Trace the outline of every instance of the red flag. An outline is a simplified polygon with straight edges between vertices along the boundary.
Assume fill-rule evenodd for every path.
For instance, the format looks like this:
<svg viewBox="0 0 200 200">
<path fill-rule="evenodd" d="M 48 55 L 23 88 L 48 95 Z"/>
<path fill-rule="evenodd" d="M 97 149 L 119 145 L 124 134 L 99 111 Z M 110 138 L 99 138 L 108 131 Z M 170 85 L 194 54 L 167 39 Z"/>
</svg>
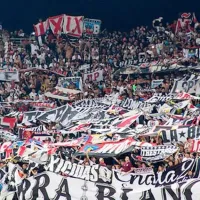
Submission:
<svg viewBox="0 0 200 200">
<path fill-rule="evenodd" d="M 7 148 L 6 151 L 6 159 L 8 159 L 11 155 L 12 153 L 13 155 L 13 149 Z"/>
<path fill-rule="evenodd" d="M 18 155 L 20 156 L 24 156 L 23 155 L 26 149 L 26 146 L 21 146 L 19 149 Z"/>
<path fill-rule="evenodd" d="M 48 155 L 52 155 L 55 154 L 56 150 L 57 152 L 57 148 L 52 148 L 48 150 L 47 153 Z"/>
</svg>

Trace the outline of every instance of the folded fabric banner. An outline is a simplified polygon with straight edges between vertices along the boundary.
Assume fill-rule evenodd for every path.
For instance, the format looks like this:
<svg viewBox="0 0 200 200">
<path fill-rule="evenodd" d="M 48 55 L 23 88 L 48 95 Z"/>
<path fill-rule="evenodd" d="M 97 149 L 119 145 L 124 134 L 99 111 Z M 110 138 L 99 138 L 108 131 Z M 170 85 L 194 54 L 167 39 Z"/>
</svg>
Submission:
<svg viewBox="0 0 200 200">
<path fill-rule="evenodd" d="M 169 157 L 171 155 L 177 152 L 178 150 L 179 149 L 175 146 L 171 145 L 162 145 L 160 146 L 145 147 L 141 147 L 141 155 L 140 153 L 141 159 L 142 161 L 149 162 L 153 163 L 162 161 Z"/>
<path fill-rule="evenodd" d="M 112 157 L 117 155 L 118 156 L 122 154 L 130 152 L 137 147 L 147 146 L 151 146 L 151 144 L 142 142 L 138 142 L 133 139 L 133 138 L 130 137 L 119 141 L 106 142 L 98 144 L 94 144 L 86 143 L 83 147 L 82 146 L 77 154 L 78 155 L 83 155 L 87 154 L 91 156 L 104 157 Z"/>
<path fill-rule="evenodd" d="M 171 91 L 172 95 L 174 93 L 181 92 L 190 93 L 188 94 L 196 93 L 196 88 L 200 79 L 196 79 L 194 80 L 176 80 L 174 83 L 173 87 Z"/>
<path fill-rule="evenodd" d="M 33 200 L 41 198 L 48 200 L 58 198 L 64 198 L 68 200 L 85 199 L 91 200 L 95 198 L 99 200 L 106 199 L 110 200 L 121 199 L 139 200 L 144 199 L 155 200 L 159 199 L 163 200 L 170 199 L 187 199 L 196 200 L 198 195 L 200 195 L 198 188 L 200 187 L 200 179 L 187 179 L 188 171 L 192 171 L 194 164 L 194 160 L 189 160 L 178 165 L 167 169 L 166 171 L 156 174 L 152 173 L 148 170 L 145 174 L 133 173 L 125 175 L 113 170 L 110 170 L 106 167 L 98 165 L 88 166 L 73 164 L 69 161 L 65 161 L 57 157 L 51 156 L 49 161 L 45 167 L 49 170 L 40 174 L 23 179 L 20 175 L 22 170 L 19 166 L 11 164 L 7 165 L 9 166 L 8 174 L 0 169 L 0 180 L 4 183 L 4 177 L 8 175 L 9 184 L 17 188 L 17 195 L 19 200 L 26 200 L 30 199 Z M 66 176 L 60 176 L 60 172 Z M 76 189 L 73 189 L 75 185 Z"/>
<path fill-rule="evenodd" d="M 120 105 L 121 107 L 125 109 L 132 110 L 146 108 L 152 105 L 149 103 L 138 101 L 132 100 L 134 99 L 127 98 L 121 102 Z"/>
<path fill-rule="evenodd" d="M 170 94 L 169 94 L 165 96 L 158 94 L 154 94 L 151 98 L 144 102 L 149 103 L 164 102 L 168 101 L 172 99 L 173 99 L 174 95 Z"/>
<path fill-rule="evenodd" d="M 77 179 L 68 177 L 64 177 L 55 173 L 51 172 L 44 172 L 46 173 L 39 174 L 26 179 L 20 184 L 17 187 L 18 200 L 28 200 L 43 199 L 47 200 L 54 199 L 79 200 L 77 199 L 86 200 L 93 200 L 91 199 L 101 200 L 105 199 L 110 200 L 118 200 L 122 199 L 131 200 L 155 200 L 178 199 L 197 200 L 200 194 L 200 192 L 198 189 L 200 186 L 200 179 L 191 179 L 187 180 L 181 184 L 175 183 L 169 186 L 160 187 L 156 188 L 144 189 L 139 191 L 135 190 L 134 185 L 124 187 L 116 184 L 104 184 L 100 182 L 95 183 L 90 181 Z M 22 189 L 25 184 L 26 189 Z M 41 180 L 43 184 L 41 186 Z"/>
<path fill-rule="evenodd" d="M 187 138 L 193 139 L 196 138 L 200 138 L 200 127 L 196 126 L 192 127 L 188 127 L 180 128 L 173 126 L 175 127 L 171 130 L 163 130 L 161 131 L 161 135 L 163 139 L 163 143 L 166 144 L 181 142 L 186 142 L 187 140 Z"/>
</svg>

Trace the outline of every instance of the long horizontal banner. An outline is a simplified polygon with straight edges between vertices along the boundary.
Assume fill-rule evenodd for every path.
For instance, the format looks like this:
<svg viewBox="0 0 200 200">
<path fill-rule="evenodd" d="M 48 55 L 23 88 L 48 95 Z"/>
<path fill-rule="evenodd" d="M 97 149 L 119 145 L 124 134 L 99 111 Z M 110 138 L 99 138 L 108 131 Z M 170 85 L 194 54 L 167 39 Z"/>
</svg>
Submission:
<svg viewBox="0 0 200 200">
<path fill-rule="evenodd" d="M 60 160 L 54 160 L 53 168 L 48 171 L 26 179 L 21 179 L 18 172 L 20 169 L 14 166 L 9 171 L 8 177 L 12 177 L 12 184 L 17 185 L 17 194 L 19 200 L 26 200 L 43 199 L 47 200 L 64 198 L 68 200 L 86 199 L 90 200 L 95 199 L 101 200 L 105 199 L 112 200 L 120 199 L 125 200 L 125 199 L 151 200 L 164 199 L 162 200 L 173 199 L 181 199 L 194 200 L 198 199 L 196 195 L 199 194 L 200 183 L 199 179 L 195 179 L 185 180 L 189 170 L 192 170 L 194 164 L 194 160 L 189 160 L 174 167 L 169 168 L 165 171 L 160 173 L 156 176 L 152 173 L 140 174 L 132 174 L 124 175 L 112 170 L 106 169 L 106 167 L 96 165 L 92 166 L 79 166 L 75 164 L 71 164 L 67 161 L 58 162 Z M 65 177 L 58 174 L 60 169 L 67 176 Z M 6 176 L 5 172 L 1 170 L 1 178 Z M 6 195 L 2 191 L 1 196 Z M 54 170 L 54 173 L 49 171 Z M 2 183 L 3 179 L 1 179 Z"/>
<path fill-rule="evenodd" d="M 197 79 L 193 80 L 176 80 L 174 83 L 173 87 L 171 91 L 171 93 L 181 92 L 185 92 L 190 94 L 195 93 L 196 93 L 197 86 L 199 82 L 200 79 Z"/>
<path fill-rule="evenodd" d="M 58 35 L 56 34 L 61 34 L 61 32 L 62 32 L 71 36 L 78 37 L 80 37 L 83 33 L 83 32 L 87 35 L 98 35 L 100 31 L 101 22 L 100 20 L 90 19 L 85 19 L 85 21 L 83 16 L 75 16 L 63 15 L 65 14 L 57 16 L 50 17 L 45 21 L 39 23 L 35 25 L 34 26 L 36 36 L 40 36 L 46 34 L 47 30 L 50 28 L 53 34 Z"/>
<path fill-rule="evenodd" d="M 119 187 L 114 185 L 110 185 L 99 183 L 95 183 L 87 181 L 71 178 L 66 178 L 60 175 L 50 172 L 45 172 L 45 173 L 34 176 L 24 180 L 17 188 L 18 200 L 30 200 L 41 199 L 50 200 L 54 199 L 77 200 L 105 200 L 169 200 L 167 199 L 175 200 L 181 200 L 185 199 L 190 200 L 197 200 L 200 195 L 199 186 L 200 188 L 200 179 L 190 179 L 180 184 L 176 183 L 172 185 L 161 188 L 154 188 L 147 190 L 139 191 L 135 191 L 134 187 L 129 188 L 125 186 L 126 187 Z"/>
<path fill-rule="evenodd" d="M 81 148 L 77 154 L 80 155 L 84 155 L 87 153 L 90 155 L 94 155 L 100 157 L 111 157 L 129 152 L 130 152 L 136 147 L 147 146 L 145 145 L 150 146 L 152 145 L 148 143 L 136 142 L 132 137 L 125 139 L 118 142 L 106 142 L 98 144 L 86 144 L 82 147 Z"/>
<path fill-rule="evenodd" d="M 163 139 L 163 143 L 165 144 L 169 144 L 173 142 L 186 142 L 187 140 L 187 138 L 193 139 L 198 138 L 200 138 L 200 127 L 198 126 L 193 126 L 195 127 L 191 127 L 175 128 L 175 126 L 173 130 L 162 130 L 161 133 Z"/>
</svg>

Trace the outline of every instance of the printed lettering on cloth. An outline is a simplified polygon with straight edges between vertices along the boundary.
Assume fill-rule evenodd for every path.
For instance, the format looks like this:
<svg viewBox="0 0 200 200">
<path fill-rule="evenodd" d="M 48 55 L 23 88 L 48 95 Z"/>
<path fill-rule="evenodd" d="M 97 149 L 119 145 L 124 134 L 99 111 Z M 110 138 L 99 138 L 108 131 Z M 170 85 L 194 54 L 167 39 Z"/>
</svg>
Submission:
<svg viewBox="0 0 200 200">
<path fill-rule="evenodd" d="M 177 96 L 174 97 L 174 99 L 181 99 L 183 100 L 186 99 L 184 100 L 189 99 L 187 100 L 196 99 L 200 99 L 200 97 L 194 96 L 187 93 L 181 92 L 183 93 L 178 93 Z M 196 92 L 197 94 L 197 91 Z"/>
<path fill-rule="evenodd" d="M 176 28 L 175 33 L 177 34 L 180 30 L 181 32 L 182 28 L 185 28 L 191 31 L 192 31 L 193 27 L 191 25 L 193 22 L 196 23 L 196 20 L 195 13 L 191 14 L 193 13 L 181 13 L 179 17 L 176 24 Z"/>
<path fill-rule="evenodd" d="M 73 85 L 75 85 L 76 89 L 78 89 L 82 91 L 83 91 L 82 78 L 80 77 L 61 77 L 60 79 L 59 77 L 58 84 L 59 87 L 68 88 L 68 86 Z"/>
<path fill-rule="evenodd" d="M 111 170 L 104 166 L 99 165 L 87 166 L 80 165 L 73 163 L 69 161 L 66 161 L 62 159 L 60 159 L 60 157 L 56 155 L 52 155 L 46 165 L 45 165 L 47 170 L 50 171 L 57 173 L 59 173 L 61 172 L 65 174 L 70 177 L 82 179 L 88 181 L 100 182 L 105 183 L 111 183 L 112 181 L 112 170 Z"/>
<path fill-rule="evenodd" d="M 173 99 L 174 95 L 170 94 L 169 94 L 165 96 L 161 95 L 163 94 L 156 94 L 158 93 L 154 94 L 151 98 L 146 101 L 146 103 L 150 103 L 163 102 L 169 101 L 169 100 Z"/>
<path fill-rule="evenodd" d="M 33 122 L 36 122 L 37 117 L 43 113 L 40 111 L 31 111 L 29 112 L 25 112 L 23 116 L 22 124 L 27 124 L 28 123 L 29 124 Z"/>
<path fill-rule="evenodd" d="M 175 81 L 171 91 L 172 94 L 177 92 L 181 92 L 190 93 L 188 94 L 196 93 L 196 87 L 198 83 L 199 79 L 194 79 L 196 80 L 182 80 L 184 81 L 180 80 L 179 81 L 177 80 Z"/>
<path fill-rule="evenodd" d="M 20 129 L 28 131 L 38 132 L 42 132 L 47 130 L 44 125 L 40 125 L 36 127 L 26 128 L 20 128 Z"/>
<path fill-rule="evenodd" d="M 84 74 L 84 83 L 87 79 L 89 81 L 94 81 L 98 82 L 103 80 L 103 70 L 99 70 L 88 74 Z"/>
<path fill-rule="evenodd" d="M 124 185 L 116 184 L 120 182 L 115 179 L 112 184 L 105 184 L 97 182 L 93 182 L 79 179 L 75 178 L 65 177 L 52 172 L 46 172 L 25 179 L 17 184 L 17 194 L 19 200 L 28 200 L 43 199 L 48 200 L 55 199 L 78 200 L 76 199 L 86 200 L 90 200 L 94 199 L 99 200 L 121 200 L 119 199 L 128 200 L 166 200 L 171 199 L 176 200 L 181 199 L 193 200 L 197 200 L 200 194 L 199 188 L 200 186 L 200 179 L 192 179 L 186 180 L 181 183 L 175 183 L 171 185 L 163 187 L 151 188 L 143 188 L 139 190 L 133 185 L 130 186 L 123 182 L 121 183 Z M 149 180 L 142 184 L 147 185 Z"/>
<path fill-rule="evenodd" d="M 72 16 L 64 15 L 63 31 L 64 33 L 75 37 L 79 37 L 82 36 L 83 30 L 83 16 Z"/>
<path fill-rule="evenodd" d="M 39 24 L 34 25 L 35 34 L 38 38 L 38 36 L 42 36 L 42 35 L 46 34 L 46 32 L 49 28 L 49 23 L 48 18 L 46 21 L 38 23 Z"/>
<path fill-rule="evenodd" d="M 113 171 L 113 175 L 112 184 L 115 188 L 120 188 L 126 185 L 126 188 L 133 188 L 135 192 L 138 192 L 155 188 L 156 187 L 161 187 L 166 186 L 171 187 L 169 186 L 175 183 L 179 183 L 185 180 L 189 171 L 193 170 L 195 162 L 196 161 L 191 159 L 181 163 L 175 166 L 167 168 L 165 171 L 161 172 L 156 172 L 156 174 L 152 173 L 138 174 L 133 173 L 126 175 Z"/>
<path fill-rule="evenodd" d="M 49 103 L 35 102 L 30 102 L 30 103 L 33 107 L 46 108 L 55 108 L 55 104 L 53 103 Z"/>
<path fill-rule="evenodd" d="M 153 170 L 153 168 L 149 167 L 145 167 L 147 168 L 134 168 L 134 173 L 140 175 L 138 174 L 144 175 L 145 174 L 154 173 Z"/>
<path fill-rule="evenodd" d="M 52 33 L 56 35 L 61 33 L 63 24 L 63 15 L 58 15 L 60 16 L 56 16 L 48 18 L 49 24 L 52 31 Z"/>
<path fill-rule="evenodd" d="M 141 147 L 141 155 L 140 153 L 141 159 L 142 161 L 149 162 L 153 163 L 162 161 L 164 160 L 171 155 L 178 151 L 178 148 L 176 146 L 170 145 L 161 145 L 159 146 L 155 146 L 149 147 L 151 146 L 145 147 Z"/>
<path fill-rule="evenodd" d="M 162 85 L 163 81 L 163 79 L 159 79 L 161 80 L 152 80 L 151 84 L 151 88 L 155 88 L 161 85 Z"/>
<path fill-rule="evenodd" d="M 84 20 L 83 27 L 84 31 L 84 35 L 89 36 L 94 35 L 98 35 L 100 33 L 101 21 L 102 20 L 91 19 L 85 18 Z"/>
<path fill-rule="evenodd" d="M 93 99 L 84 99 L 77 101 L 76 101 L 72 104 L 74 108 L 75 107 L 76 109 L 80 109 L 78 108 L 82 109 L 80 110 L 85 109 L 85 107 L 90 108 L 108 108 L 108 105 L 103 103 L 104 99 L 102 98 L 97 98 Z"/>
<path fill-rule="evenodd" d="M 19 82 L 19 72 L 17 71 L 1 71 L 0 76 L 0 81 L 6 81 L 11 82 L 12 81 Z"/>
<path fill-rule="evenodd" d="M 126 98 L 125 100 L 120 103 L 120 106 L 125 109 L 132 110 L 134 110 L 140 108 L 145 108 L 150 106 L 152 105 L 146 102 L 136 101 L 132 100 L 134 99 Z"/>
<path fill-rule="evenodd" d="M 196 126 L 192 127 L 186 127 L 180 128 L 182 127 L 175 127 L 171 129 L 173 130 L 162 130 L 161 133 L 163 139 L 163 143 L 166 144 L 168 144 L 174 142 L 186 142 L 187 140 L 187 138 L 195 139 L 196 138 L 200 138 L 200 127 Z"/>
<path fill-rule="evenodd" d="M 65 126 L 69 121 L 69 116 L 70 118 L 76 114 L 77 114 L 77 110 L 76 112 L 70 105 L 64 105 L 66 106 L 62 106 L 52 110 L 44 112 L 39 116 L 38 115 L 37 119 L 47 123 L 52 122 L 60 122 L 62 125 L 62 123 L 66 123 Z"/>
</svg>

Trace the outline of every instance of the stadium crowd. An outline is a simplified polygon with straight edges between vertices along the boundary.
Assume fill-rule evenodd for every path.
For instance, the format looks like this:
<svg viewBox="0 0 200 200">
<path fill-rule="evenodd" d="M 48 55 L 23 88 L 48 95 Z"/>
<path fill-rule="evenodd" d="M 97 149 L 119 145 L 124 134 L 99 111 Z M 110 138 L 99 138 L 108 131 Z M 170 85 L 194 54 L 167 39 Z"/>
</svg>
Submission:
<svg viewBox="0 0 200 200">
<path fill-rule="evenodd" d="M 117 93 L 123 98 L 129 97 L 135 100 L 142 101 L 149 98 L 154 94 L 150 91 L 143 92 L 138 89 L 149 89 L 151 85 L 152 80 L 164 79 L 163 83 L 155 89 L 157 93 L 167 94 L 171 90 L 175 78 L 183 76 L 182 73 L 175 71 L 167 73 L 123 75 L 116 72 L 129 66 L 124 65 L 131 59 L 133 65 L 139 65 L 144 62 L 147 63 L 155 61 L 167 65 L 169 61 L 181 64 L 194 66 L 198 64 L 199 58 L 195 55 L 188 58 L 184 56 L 184 49 L 198 48 L 200 44 L 200 34 L 197 27 L 191 31 L 188 27 L 184 27 L 176 32 L 176 22 L 163 24 L 161 19 L 153 22 L 153 27 L 142 26 L 134 28 L 129 32 L 121 32 L 119 31 L 109 32 L 105 30 L 96 38 L 91 38 L 83 37 L 73 40 L 63 34 L 56 36 L 49 32 L 43 39 L 43 44 L 39 45 L 36 37 L 27 35 L 21 30 L 11 33 L 3 29 L 2 38 L 0 42 L 0 67 L 2 71 L 20 71 L 20 82 L 0 82 L 0 90 L 1 102 L 7 102 L 11 103 L 20 100 L 29 100 L 41 102 L 55 102 L 59 106 L 67 102 L 46 97 L 44 93 L 52 90 L 58 83 L 59 74 L 69 77 L 83 76 L 86 71 L 81 69 L 81 65 L 90 64 L 90 67 L 86 69 L 87 72 L 93 72 L 102 69 L 103 71 L 104 80 L 97 83 L 86 80 L 83 84 L 84 89 L 83 94 L 77 94 L 74 100 L 79 100 L 83 98 L 95 98 Z M 73 162 L 85 165 L 91 165 L 98 164 L 112 168 L 125 173 L 134 172 L 134 168 L 140 168 L 153 167 L 157 172 L 162 171 L 169 166 L 172 166 L 191 158 L 195 158 L 199 156 L 197 153 L 190 153 L 190 141 L 189 137 L 187 142 L 178 144 L 180 151 L 167 159 L 163 162 L 154 164 L 141 162 L 139 159 L 140 154 L 139 149 L 121 157 L 108 159 L 91 157 L 75 157 L 72 155 L 69 159 Z M 23 176 L 25 177 L 36 174 L 43 171 L 43 167 L 33 169 L 28 171 L 28 163 L 20 163 L 23 170 Z M 158 137 L 152 137 L 148 140 L 157 145 L 162 144 L 162 139 Z M 0 168 L 6 168 L 6 161 L 0 161 Z M 20 39 L 20 44 L 16 44 L 11 38 L 16 38 Z M 29 111 L 33 109 L 27 105 L 23 111 Z M 65 155 L 61 151 L 60 155 L 63 159 L 67 159 Z M 2 115 L 6 113 L 6 108 L 1 108 Z M 76 89 L 75 85 L 70 85 L 68 89 Z M 189 172 L 187 177 L 192 177 L 194 172 Z M 21 111 L 22 106 L 14 108 Z"/>
</svg>

